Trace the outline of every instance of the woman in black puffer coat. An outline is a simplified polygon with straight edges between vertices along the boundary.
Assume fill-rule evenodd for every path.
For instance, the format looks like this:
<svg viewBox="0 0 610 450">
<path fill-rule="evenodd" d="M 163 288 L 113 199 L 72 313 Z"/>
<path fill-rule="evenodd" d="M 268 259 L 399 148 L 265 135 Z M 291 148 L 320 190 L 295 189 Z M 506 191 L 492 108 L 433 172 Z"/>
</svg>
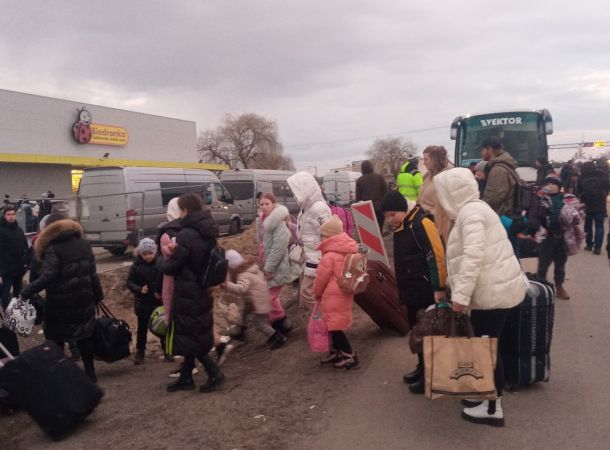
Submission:
<svg viewBox="0 0 610 450">
<path fill-rule="evenodd" d="M 169 247 L 174 252 L 171 258 L 163 263 L 162 270 L 164 274 L 175 276 L 175 282 L 171 317 L 173 330 L 171 326 L 166 341 L 168 354 L 184 355 L 184 360 L 179 379 L 167 387 L 168 392 L 195 389 L 192 374 L 195 358 L 201 362 L 209 377 L 206 383 L 200 387 L 200 392 L 209 392 L 214 390 L 224 382 L 224 375 L 208 354 L 214 345 L 213 324 L 213 298 L 208 289 L 201 287 L 200 281 L 209 260 L 211 250 L 215 247 L 218 228 L 209 211 L 203 209 L 201 198 L 198 194 L 184 194 L 177 200 L 182 216 L 181 228 L 174 243 Z"/>
<path fill-rule="evenodd" d="M 92 338 L 95 326 L 95 307 L 103 298 L 101 284 L 96 272 L 95 260 L 89 244 L 83 238 L 83 230 L 79 224 L 72 220 L 60 220 L 47 226 L 40 234 L 35 245 L 36 256 L 42 263 L 40 276 L 22 291 L 21 296 L 27 300 L 41 291 L 46 289 L 46 296 L 44 312 L 44 332 L 47 339 L 57 342 L 62 347 L 67 340 L 75 340 L 80 351 L 86 374 L 96 382 L 93 359 L 93 342 Z"/>
</svg>

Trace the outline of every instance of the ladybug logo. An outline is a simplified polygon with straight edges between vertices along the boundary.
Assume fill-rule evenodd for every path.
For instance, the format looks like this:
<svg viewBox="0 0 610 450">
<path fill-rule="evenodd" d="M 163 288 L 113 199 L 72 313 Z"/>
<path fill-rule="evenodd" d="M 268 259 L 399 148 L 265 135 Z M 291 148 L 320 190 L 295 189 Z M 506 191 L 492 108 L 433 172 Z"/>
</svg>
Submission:
<svg viewBox="0 0 610 450">
<path fill-rule="evenodd" d="M 90 112 L 83 107 L 78 112 L 78 120 L 73 124 L 72 131 L 73 136 L 76 141 L 80 144 L 87 144 L 90 142 L 92 133 L 91 130 L 92 116 Z"/>
</svg>

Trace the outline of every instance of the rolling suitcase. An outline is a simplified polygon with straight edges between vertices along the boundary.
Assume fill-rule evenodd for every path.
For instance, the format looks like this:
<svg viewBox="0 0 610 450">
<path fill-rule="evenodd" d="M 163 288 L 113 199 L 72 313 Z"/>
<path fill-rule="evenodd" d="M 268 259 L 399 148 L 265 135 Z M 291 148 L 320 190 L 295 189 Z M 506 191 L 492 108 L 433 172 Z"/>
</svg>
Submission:
<svg viewBox="0 0 610 450">
<path fill-rule="evenodd" d="M 508 317 L 499 343 L 504 369 L 506 384 L 513 386 L 525 386 L 542 381 L 549 381 L 551 364 L 550 355 L 554 318 L 554 286 L 544 283 L 530 280 L 527 293 L 523 302 L 512 309 Z"/>
<path fill-rule="evenodd" d="M 21 355 L 9 361 L 0 371 L 0 386 L 7 391 L 13 401 L 28 413 L 51 438 L 59 439 L 72 430 L 92 412 L 102 399 L 103 393 L 72 360 L 66 358 L 61 348 L 55 343 L 48 341 L 43 344 L 22 352 Z"/>
<path fill-rule="evenodd" d="M 404 336 L 409 332 L 409 326 L 407 320 L 405 308 L 399 302 L 399 297 L 397 284 L 395 276 L 389 268 L 382 263 L 377 261 L 369 261 L 367 269 L 370 279 L 369 283 L 365 292 L 358 294 L 354 296 L 355 301 L 371 318 L 380 328 L 393 330 Z"/>
</svg>

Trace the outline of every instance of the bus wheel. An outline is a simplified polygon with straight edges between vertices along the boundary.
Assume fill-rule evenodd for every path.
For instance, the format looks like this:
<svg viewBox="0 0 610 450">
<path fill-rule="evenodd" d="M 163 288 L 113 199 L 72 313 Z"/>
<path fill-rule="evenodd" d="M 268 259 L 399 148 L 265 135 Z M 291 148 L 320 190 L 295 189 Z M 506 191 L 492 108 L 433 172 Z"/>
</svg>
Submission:
<svg viewBox="0 0 610 450">
<path fill-rule="evenodd" d="M 231 235 L 235 235 L 240 233 L 241 229 L 241 227 L 240 220 L 236 218 L 232 220 L 230 225 L 228 234 Z"/>
</svg>

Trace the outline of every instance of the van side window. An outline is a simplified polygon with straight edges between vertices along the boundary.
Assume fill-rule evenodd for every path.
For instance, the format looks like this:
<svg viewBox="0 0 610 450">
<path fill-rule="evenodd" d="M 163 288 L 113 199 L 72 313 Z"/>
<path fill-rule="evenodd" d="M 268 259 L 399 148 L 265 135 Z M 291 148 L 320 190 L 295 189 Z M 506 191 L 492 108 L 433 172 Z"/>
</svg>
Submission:
<svg viewBox="0 0 610 450">
<path fill-rule="evenodd" d="M 185 193 L 189 192 L 189 188 L 187 187 L 185 182 L 160 182 L 161 196 L 163 206 L 167 206 L 169 202 L 172 198 L 176 198 Z"/>
<path fill-rule="evenodd" d="M 224 181 L 223 183 L 230 193 L 234 199 L 238 201 L 242 200 L 246 200 L 253 199 L 255 195 L 254 190 L 254 183 L 251 181 Z"/>
<path fill-rule="evenodd" d="M 273 193 L 276 198 L 281 198 L 290 197 L 294 196 L 286 180 L 272 180 L 272 187 Z"/>
<path fill-rule="evenodd" d="M 219 183 L 214 183 L 214 188 L 216 196 L 217 201 L 228 203 L 226 202 L 230 202 L 231 198 L 229 192 L 225 189 L 223 185 Z"/>
</svg>

